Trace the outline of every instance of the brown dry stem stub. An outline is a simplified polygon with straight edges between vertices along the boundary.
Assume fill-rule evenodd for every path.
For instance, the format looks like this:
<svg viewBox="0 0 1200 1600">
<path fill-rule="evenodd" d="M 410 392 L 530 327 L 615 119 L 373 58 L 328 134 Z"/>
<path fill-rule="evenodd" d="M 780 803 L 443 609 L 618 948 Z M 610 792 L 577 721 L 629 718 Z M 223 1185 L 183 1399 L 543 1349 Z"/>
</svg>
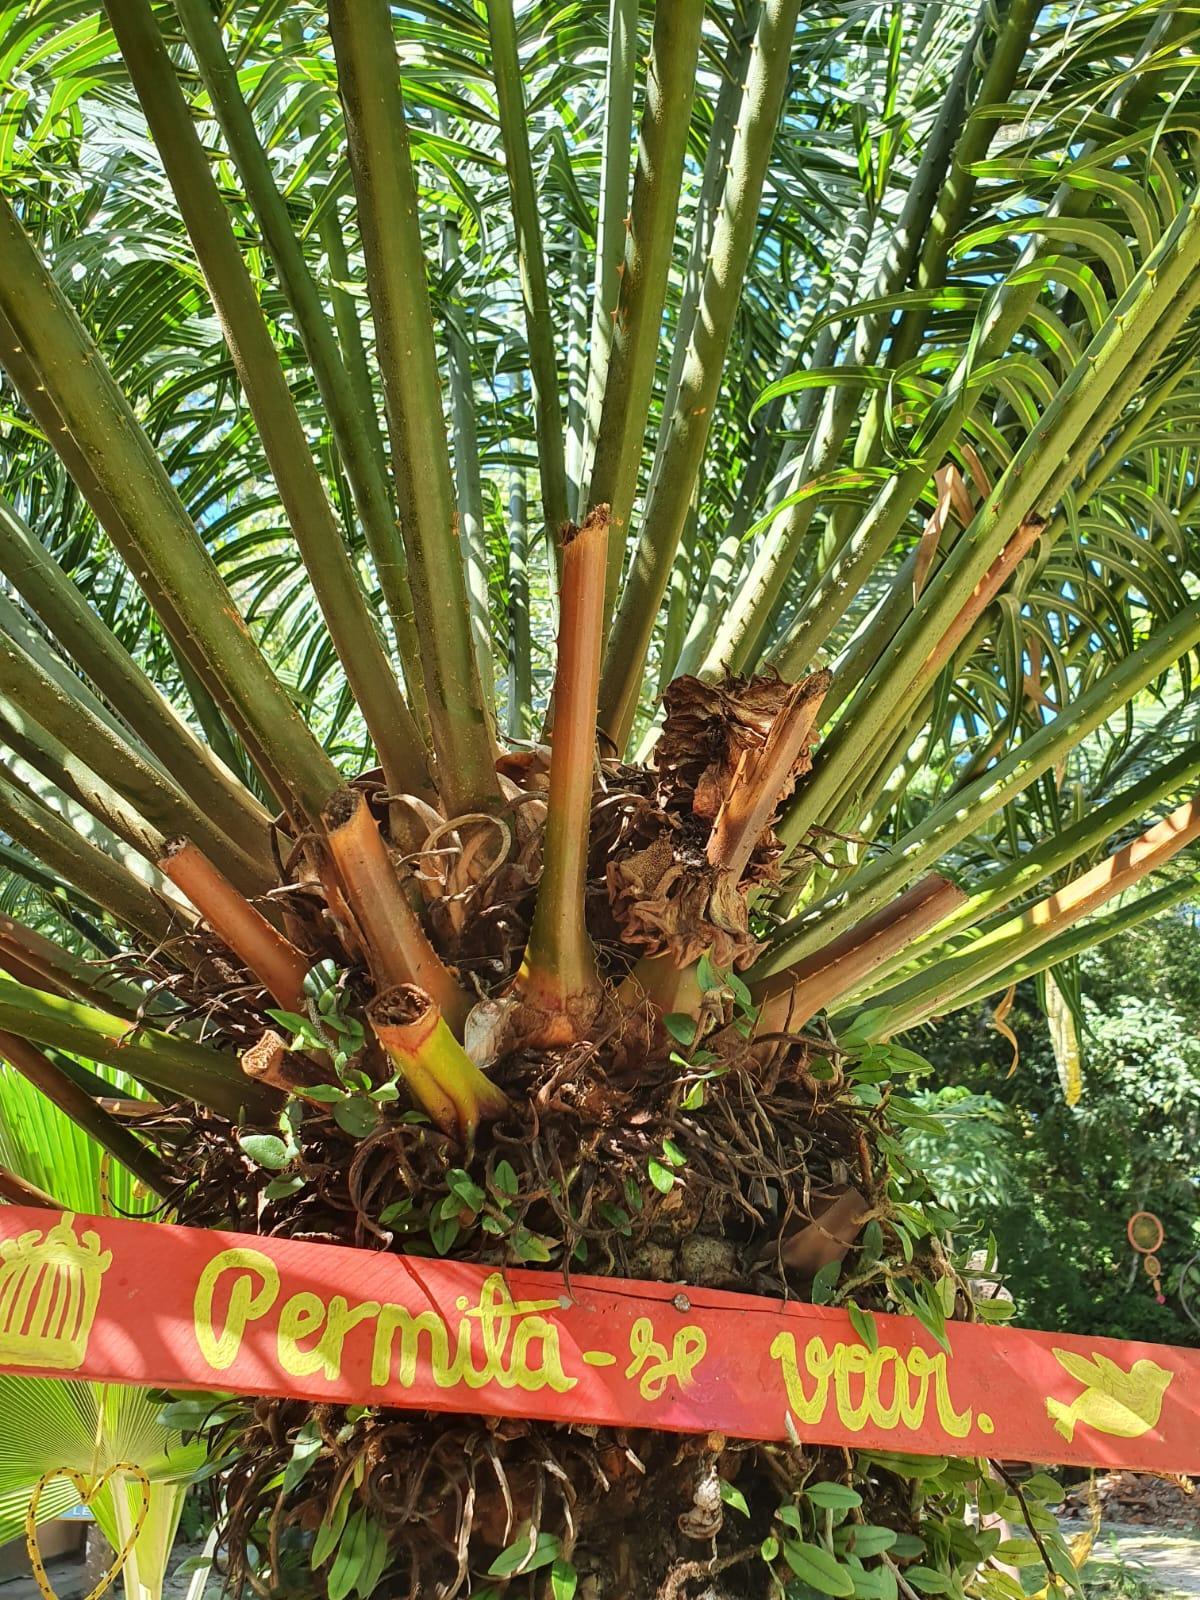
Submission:
<svg viewBox="0 0 1200 1600">
<path fill-rule="evenodd" d="M 805 1280 L 788 1272 L 786 1240 L 826 1213 L 852 1175 L 864 1204 L 885 1212 L 886 1199 L 860 1157 L 882 1130 L 881 1113 L 859 1104 L 843 1079 L 813 1080 L 803 1045 L 796 1042 L 766 1074 L 747 1052 L 706 1085 L 703 1106 L 683 1107 L 697 1075 L 669 1060 L 634 1075 L 614 1070 L 607 1049 L 525 1053 L 508 1065 L 509 1112 L 464 1166 L 488 1202 L 447 1249 L 452 1257 L 501 1266 L 525 1261 L 530 1237 L 547 1243 L 554 1267 L 770 1294 L 796 1294 Z M 389 1536 L 387 1593 L 451 1593 L 463 1556 L 477 1580 L 536 1510 L 538 1528 L 570 1543 L 576 1572 L 594 1580 L 597 1597 L 650 1600 L 696 1556 L 701 1533 L 721 1562 L 768 1536 L 773 1508 L 807 1476 L 843 1478 L 842 1452 L 747 1444 L 723 1439 L 376 1410 L 350 1424 L 342 1411 L 321 1411 L 323 1446 L 296 1493 L 280 1498 L 277 1479 L 311 1410 L 297 1402 L 257 1401 L 241 1409 L 234 1427 L 239 1451 L 228 1483 L 230 1548 L 304 1552 L 339 1485 L 362 1470 L 352 1503 L 379 1518 Z M 318 1113 L 305 1122 L 305 1190 L 261 1210 L 260 1230 L 277 1236 L 351 1239 L 368 1248 L 429 1250 L 429 1215 L 448 1193 L 446 1140 L 434 1129 L 391 1122 L 358 1144 Z M 875 1487 L 867 1521 L 912 1532 L 912 1495 L 886 1477 Z M 732 1563 L 715 1591 L 727 1600 L 767 1600 L 762 1563 Z M 854 1290 L 859 1305 L 878 1304 L 900 1251 L 895 1245 Z M 649 1180 L 648 1164 L 670 1142 L 686 1159 L 666 1195 Z M 713 1477 L 736 1484 L 752 1513 L 712 1513 Z M 244 1226 L 258 1204 L 243 1184 L 237 1193 Z M 483 1214 L 504 1218 L 503 1234 L 482 1230 Z M 852 1275 L 860 1246 L 850 1243 L 845 1271 Z M 943 1267 L 932 1255 L 922 1269 L 936 1277 Z M 876 1149 L 872 1166 L 887 1174 Z"/>
<path fill-rule="evenodd" d="M 603 530 L 607 529 L 611 520 L 610 507 L 608 503 L 602 503 L 589 510 L 582 523 L 578 524 L 569 521 L 563 524 L 559 530 L 559 544 L 564 550 L 584 533 L 588 533 L 597 528 Z"/>
<path fill-rule="evenodd" d="M 313 1063 L 290 1053 L 283 1038 L 272 1029 L 267 1029 L 256 1043 L 241 1054 L 242 1071 L 253 1081 L 266 1084 L 285 1095 L 304 1098 L 306 1089 L 316 1083 L 317 1077 Z"/>
<path fill-rule="evenodd" d="M 688 966 L 708 951 L 720 967 L 745 967 L 761 949 L 749 926 L 748 891 L 756 885 L 776 881 L 782 846 L 772 827 L 780 804 L 811 766 L 813 715 L 829 684 L 829 673 L 821 671 L 793 686 L 776 677 L 728 678 L 718 685 L 687 677 L 676 679 L 664 694 L 666 716 L 654 757 L 656 780 L 651 788 L 642 777 L 640 802 L 627 806 L 622 833 L 610 849 L 605 871 L 611 910 L 621 938 L 648 956 L 668 952 L 677 965 Z M 742 816 L 754 811 L 745 794 L 753 790 L 759 762 L 768 757 L 784 724 L 796 719 L 797 740 L 781 770 L 770 782 L 768 802 L 758 809 L 763 826 L 742 842 L 737 873 L 723 871 L 719 835 L 730 813 Z"/>
<path fill-rule="evenodd" d="M 326 804 L 323 813 L 323 820 L 328 830 L 335 830 L 344 826 L 353 819 L 360 800 L 360 791 L 347 785 L 335 793 Z"/>
<path fill-rule="evenodd" d="M 414 1044 L 418 1042 L 414 1032 L 419 1031 L 422 1037 L 431 1032 L 436 1025 L 436 1009 L 430 996 L 415 985 L 407 984 L 395 986 L 378 994 L 368 1007 L 369 1018 L 376 1029 L 403 1029 L 406 1038 Z"/>
</svg>

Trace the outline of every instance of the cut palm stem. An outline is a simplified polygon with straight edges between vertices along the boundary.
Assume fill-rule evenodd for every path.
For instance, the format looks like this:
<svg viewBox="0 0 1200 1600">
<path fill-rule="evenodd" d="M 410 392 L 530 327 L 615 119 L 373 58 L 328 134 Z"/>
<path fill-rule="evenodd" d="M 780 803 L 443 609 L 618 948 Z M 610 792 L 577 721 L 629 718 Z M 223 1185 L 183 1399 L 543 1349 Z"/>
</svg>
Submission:
<svg viewBox="0 0 1200 1600">
<path fill-rule="evenodd" d="M 171 841 L 157 866 L 176 885 L 219 937 L 283 1008 L 295 1012 L 304 1011 L 304 980 L 312 960 L 280 933 L 224 876 L 197 846 L 184 838 Z"/>
<path fill-rule="evenodd" d="M 542 870 L 533 921 L 515 992 L 545 1019 L 557 1042 L 573 1042 L 594 1018 L 601 997 L 594 950 L 586 928 L 585 909 L 588 851 L 596 751 L 597 700 L 604 635 L 604 605 L 608 536 L 608 506 L 599 506 L 564 539 L 557 664 L 554 691 L 554 718 Z"/>
<path fill-rule="evenodd" d="M 382 1048 L 420 1106 L 443 1131 L 471 1146 L 481 1124 L 503 1115 L 510 1103 L 499 1087 L 476 1067 L 450 1030 L 435 1001 L 420 986 L 404 984 L 383 991 L 369 1004 L 367 1016 Z"/>
<path fill-rule="evenodd" d="M 470 998 L 435 951 L 404 892 L 363 791 L 346 787 L 327 806 L 323 817 L 327 844 L 348 904 L 365 943 L 372 974 L 379 988 L 413 984 L 430 994 L 454 1031 L 460 1032 L 470 1008 Z"/>
<path fill-rule="evenodd" d="M 242 1071 L 253 1082 L 266 1085 L 289 1097 L 306 1098 L 306 1089 L 318 1079 L 314 1065 L 307 1077 L 298 1068 L 303 1059 L 289 1052 L 285 1040 L 273 1030 L 266 1030 L 249 1049 L 242 1052 L 240 1059 Z M 314 1052 L 313 1061 L 322 1060 L 323 1056 Z"/>
<path fill-rule="evenodd" d="M 896 953 L 902 952 L 965 901 L 967 895 L 948 879 L 933 873 L 905 890 L 893 904 L 856 924 L 813 956 L 751 988 L 752 997 L 760 1006 L 756 1031 L 769 1033 L 799 1028 L 851 990 Z"/>
<path fill-rule="evenodd" d="M 38 1089 L 41 1094 L 121 1163 L 155 1194 L 165 1196 L 170 1186 L 165 1171 L 156 1155 L 93 1100 L 91 1096 L 40 1050 L 26 1040 L 10 1033 L 0 1031 L 0 1057 Z"/>
</svg>

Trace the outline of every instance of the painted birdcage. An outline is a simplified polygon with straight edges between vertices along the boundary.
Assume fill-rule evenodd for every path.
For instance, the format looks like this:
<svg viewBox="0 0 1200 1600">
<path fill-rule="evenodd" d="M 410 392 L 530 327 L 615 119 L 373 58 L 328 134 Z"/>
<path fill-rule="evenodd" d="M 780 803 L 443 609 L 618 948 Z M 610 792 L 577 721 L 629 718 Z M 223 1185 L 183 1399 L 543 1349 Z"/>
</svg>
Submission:
<svg viewBox="0 0 1200 1600">
<path fill-rule="evenodd" d="M 110 1251 L 102 1251 L 98 1235 L 88 1230 L 81 1238 L 74 1232 L 74 1214 L 64 1213 L 58 1223 L 47 1231 L 31 1230 L 14 1239 L 0 1242 L 0 1362 L 34 1368 L 70 1371 L 82 1366 L 98 1303 L 102 1278 L 112 1259 Z"/>
</svg>

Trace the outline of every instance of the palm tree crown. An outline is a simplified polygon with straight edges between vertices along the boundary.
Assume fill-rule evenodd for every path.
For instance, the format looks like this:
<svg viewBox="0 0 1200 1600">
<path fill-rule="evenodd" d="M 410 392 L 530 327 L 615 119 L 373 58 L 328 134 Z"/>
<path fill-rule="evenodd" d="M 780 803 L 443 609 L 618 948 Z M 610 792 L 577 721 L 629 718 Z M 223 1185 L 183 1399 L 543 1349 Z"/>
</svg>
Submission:
<svg viewBox="0 0 1200 1600">
<path fill-rule="evenodd" d="M 1200 829 L 1191 663 L 1200 635 L 1196 550 L 1200 209 L 1192 8 L 1170 0 L 915 6 L 773 0 L 273 0 L 11 0 L 0 6 L 0 426 L 0 854 L 0 1053 L 179 1217 L 379 1244 L 806 1292 L 914 1312 L 937 1336 L 974 1298 L 937 1231 L 945 1222 L 890 1131 L 917 1117 L 899 1090 L 920 1062 L 897 1036 L 1036 975 L 1057 1011 L 1077 1012 L 1080 950 L 1195 893 L 1187 853 Z M 493 1558 L 527 1570 L 544 1533 L 564 1592 L 684 1593 L 688 1496 L 731 1463 L 681 1466 L 659 1438 L 636 1461 L 672 1511 L 650 1573 L 608 1441 L 537 1431 L 503 1446 L 414 1421 L 391 1457 L 386 1414 L 328 1428 L 284 1411 L 222 1418 L 235 1570 L 265 1547 L 269 1584 L 298 1583 L 313 1527 L 331 1600 L 396 1573 L 454 1595 Z M 828 1594 L 912 1595 L 902 1560 L 796 1510 L 797 1452 L 751 1463 L 755 1595 L 797 1573 Z M 986 1539 L 950 1540 L 970 1480 L 953 1465 L 929 1492 L 928 1580 L 1015 1595 Z M 832 1277 L 806 1259 L 795 1225 L 849 1190 L 863 1206 Z M 391 1505 L 354 1464 L 403 1457 L 410 1499 Z M 892 1469 L 866 1463 L 863 1493 L 901 1541 Z M 508 1512 L 474 1517 L 477 1467 L 492 1451 Z M 287 1454 L 300 1437 L 320 1460 L 304 1492 Z M 284 1492 L 245 1465 L 259 1450 L 288 1475 Z M 458 1450 L 426 1485 L 408 1457 Z M 138 1104 L 107 1105 L 119 1069 Z M 546 1475 L 571 1489 L 551 1516 Z"/>
</svg>

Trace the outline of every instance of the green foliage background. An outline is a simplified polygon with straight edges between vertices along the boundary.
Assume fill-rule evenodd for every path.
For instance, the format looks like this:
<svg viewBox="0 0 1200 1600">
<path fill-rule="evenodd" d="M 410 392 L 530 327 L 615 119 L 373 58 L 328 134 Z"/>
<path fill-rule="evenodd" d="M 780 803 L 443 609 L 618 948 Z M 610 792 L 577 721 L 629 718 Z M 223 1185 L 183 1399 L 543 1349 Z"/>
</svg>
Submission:
<svg viewBox="0 0 1200 1600">
<path fill-rule="evenodd" d="M 939 1086 L 920 1097 L 947 1128 L 944 1138 L 924 1133 L 913 1141 L 948 1203 L 966 1218 L 984 1220 L 995 1231 L 1002 1269 L 1026 1326 L 1200 1346 L 1200 1331 L 1179 1306 L 1179 1276 L 1200 1248 L 1200 943 L 1195 932 L 1200 909 L 1185 907 L 1087 953 L 1081 962 L 1084 1061 L 1082 1098 L 1073 1110 L 1064 1101 L 1051 1043 L 1033 983 L 1021 985 L 1007 1020 L 1020 1045 L 1020 1061 L 1012 1072 L 1012 1046 L 992 1026 L 996 1002 L 960 1012 L 924 1031 L 919 1043 L 934 1065 Z M 1154 1212 L 1164 1224 L 1163 1266 L 1167 1305 L 1160 1306 L 1126 1239 L 1127 1219 L 1142 1209 Z"/>
</svg>

